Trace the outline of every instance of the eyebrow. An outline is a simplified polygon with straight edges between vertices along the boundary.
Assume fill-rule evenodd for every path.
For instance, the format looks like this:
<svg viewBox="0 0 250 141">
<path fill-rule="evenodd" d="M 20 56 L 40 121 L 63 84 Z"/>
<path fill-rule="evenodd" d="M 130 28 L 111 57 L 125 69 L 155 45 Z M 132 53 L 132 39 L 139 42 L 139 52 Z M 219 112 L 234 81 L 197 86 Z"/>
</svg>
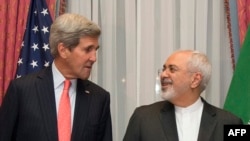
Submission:
<svg viewBox="0 0 250 141">
<path fill-rule="evenodd" d="M 164 63 L 163 68 L 172 67 L 179 69 L 180 69 L 177 65 L 171 64 L 167 66 L 166 66 Z"/>
<path fill-rule="evenodd" d="M 94 45 L 90 45 L 90 46 L 83 47 L 86 49 L 91 48 L 97 50 L 101 47 L 99 46 L 95 47 Z"/>
</svg>

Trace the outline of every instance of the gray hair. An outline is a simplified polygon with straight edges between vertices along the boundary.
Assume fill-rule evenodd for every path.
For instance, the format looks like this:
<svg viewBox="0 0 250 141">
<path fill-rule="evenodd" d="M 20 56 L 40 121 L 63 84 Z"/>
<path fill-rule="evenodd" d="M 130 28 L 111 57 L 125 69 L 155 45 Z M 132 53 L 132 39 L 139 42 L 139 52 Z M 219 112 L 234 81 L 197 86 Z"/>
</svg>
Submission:
<svg viewBox="0 0 250 141">
<path fill-rule="evenodd" d="M 55 57 L 59 54 L 58 53 L 57 47 L 59 43 L 63 43 L 64 46 L 70 49 L 75 47 L 79 44 L 80 38 L 87 36 L 95 37 L 99 37 L 101 33 L 101 30 L 99 26 L 85 17 L 81 15 L 77 14 L 71 14 L 67 13 L 62 15 L 55 19 L 55 20 L 51 26 L 50 31 L 50 35 L 49 40 L 51 51 L 52 56 Z"/>
<path fill-rule="evenodd" d="M 188 62 L 188 69 L 192 72 L 200 72 L 202 76 L 203 79 L 202 79 L 200 87 L 201 91 L 201 92 L 205 89 L 208 84 L 209 81 L 211 77 L 211 71 L 212 73 L 211 66 L 211 65 L 206 55 L 197 51 L 192 51 L 192 55 L 189 61 Z"/>
</svg>

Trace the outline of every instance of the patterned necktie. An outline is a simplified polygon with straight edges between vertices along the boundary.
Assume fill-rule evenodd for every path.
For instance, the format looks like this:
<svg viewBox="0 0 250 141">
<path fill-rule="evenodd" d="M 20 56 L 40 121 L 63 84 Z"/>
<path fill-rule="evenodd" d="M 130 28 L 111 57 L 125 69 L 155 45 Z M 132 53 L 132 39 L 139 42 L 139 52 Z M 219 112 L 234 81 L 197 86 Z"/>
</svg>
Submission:
<svg viewBox="0 0 250 141">
<path fill-rule="evenodd" d="M 71 84 L 70 80 L 65 80 L 64 83 L 63 93 L 62 93 L 59 105 L 58 118 L 58 133 L 59 141 L 70 141 L 71 137 L 71 110 L 70 105 L 69 92 L 69 88 Z"/>
</svg>

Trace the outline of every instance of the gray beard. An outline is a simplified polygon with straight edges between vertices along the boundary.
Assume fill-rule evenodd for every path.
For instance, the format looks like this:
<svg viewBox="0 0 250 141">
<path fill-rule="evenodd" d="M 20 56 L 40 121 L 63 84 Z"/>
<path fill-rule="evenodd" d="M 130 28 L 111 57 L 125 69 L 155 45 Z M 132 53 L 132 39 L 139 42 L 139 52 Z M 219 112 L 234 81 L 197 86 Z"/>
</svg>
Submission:
<svg viewBox="0 0 250 141">
<path fill-rule="evenodd" d="M 161 95 L 162 99 L 167 100 L 169 100 L 176 96 L 176 93 L 173 87 L 173 86 L 165 90 L 163 90 L 161 91 Z"/>
</svg>

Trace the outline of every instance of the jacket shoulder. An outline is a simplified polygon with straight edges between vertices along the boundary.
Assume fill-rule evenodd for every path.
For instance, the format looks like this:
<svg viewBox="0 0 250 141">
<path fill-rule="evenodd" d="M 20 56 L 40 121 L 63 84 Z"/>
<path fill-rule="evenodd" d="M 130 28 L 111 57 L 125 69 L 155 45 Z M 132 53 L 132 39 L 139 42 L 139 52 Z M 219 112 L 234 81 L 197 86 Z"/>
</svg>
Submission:
<svg viewBox="0 0 250 141">
<path fill-rule="evenodd" d="M 241 118 L 234 114 L 229 111 L 226 110 L 215 106 L 210 104 L 206 102 L 205 103 L 205 111 L 209 113 L 211 114 L 209 115 L 216 116 L 217 120 L 218 120 L 226 124 L 242 124 L 242 122 Z"/>
</svg>

